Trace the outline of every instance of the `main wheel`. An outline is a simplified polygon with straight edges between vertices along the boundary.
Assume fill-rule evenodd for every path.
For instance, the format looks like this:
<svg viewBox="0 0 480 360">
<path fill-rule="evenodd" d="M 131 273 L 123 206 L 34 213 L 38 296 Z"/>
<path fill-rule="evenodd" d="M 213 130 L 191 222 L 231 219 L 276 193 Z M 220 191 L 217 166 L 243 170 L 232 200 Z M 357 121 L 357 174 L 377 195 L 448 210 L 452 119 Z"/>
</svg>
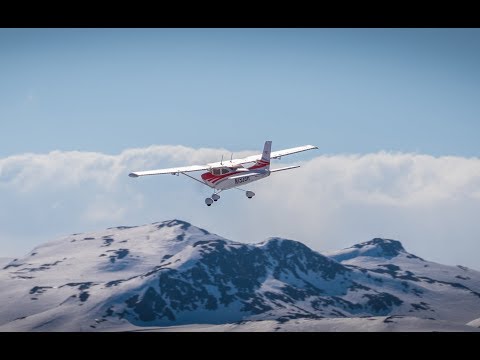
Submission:
<svg viewBox="0 0 480 360">
<path fill-rule="evenodd" d="M 213 202 L 214 201 L 210 198 L 206 198 L 205 201 L 205 202 L 207 206 L 211 206 Z"/>
<path fill-rule="evenodd" d="M 221 197 L 217 194 L 213 194 L 212 197 L 213 201 L 215 201 L 215 202 L 219 200 L 220 198 Z"/>
<path fill-rule="evenodd" d="M 255 193 L 251 191 L 246 191 L 246 194 L 247 198 L 251 199 L 254 195 L 255 197 Z"/>
</svg>

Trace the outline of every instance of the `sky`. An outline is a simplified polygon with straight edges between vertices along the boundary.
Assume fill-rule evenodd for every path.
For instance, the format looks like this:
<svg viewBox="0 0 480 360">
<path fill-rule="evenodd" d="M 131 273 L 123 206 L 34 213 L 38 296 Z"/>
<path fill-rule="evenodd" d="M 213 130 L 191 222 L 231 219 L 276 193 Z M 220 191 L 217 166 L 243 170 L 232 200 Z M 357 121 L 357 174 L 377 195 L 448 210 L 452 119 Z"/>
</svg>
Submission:
<svg viewBox="0 0 480 360">
<path fill-rule="evenodd" d="M 480 270 L 480 223 L 476 216 L 480 209 L 480 168 L 478 135 L 480 130 L 480 29 L 0 29 L 0 257 L 19 257 L 39 244 L 72 233 L 97 230 L 112 226 L 133 225 L 179 218 L 236 241 L 259 242 L 272 235 L 296 239 L 319 251 L 338 249 L 379 236 L 401 240 L 408 251 L 428 259 L 448 264 L 462 264 Z M 273 151 L 311 143 L 320 149 L 284 158 L 274 166 L 302 164 L 302 168 L 250 185 L 258 195 L 250 201 L 237 191 L 223 193 L 221 201 L 208 209 L 202 201 L 211 194 L 208 188 L 184 178 L 165 176 L 136 179 L 127 178 L 129 171 L 219 161 L 222 156 L 253 154 L 261 150 L 265 140 L 273 140 Z"/>
</svg>

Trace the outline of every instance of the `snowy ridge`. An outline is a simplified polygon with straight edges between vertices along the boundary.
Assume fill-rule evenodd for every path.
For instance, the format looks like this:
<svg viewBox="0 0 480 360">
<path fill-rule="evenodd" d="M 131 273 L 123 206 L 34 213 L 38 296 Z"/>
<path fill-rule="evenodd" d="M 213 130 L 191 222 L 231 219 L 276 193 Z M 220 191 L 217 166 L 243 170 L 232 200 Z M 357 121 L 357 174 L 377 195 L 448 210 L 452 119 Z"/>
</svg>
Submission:
<svg viewBox="0 0 480 360">
<path fill-rule="evenodd" d="M 464 325 L 480 316 L 480 273 L 463 267 L 451 267 L 430 262 L 408 253 L 397 240 L 375 239 L 324 256 L 293 240 L 272 238 L 255 245 L 233 242 L 180 220 L 173 220 L 141 226 L 112 228 L 92 233 L 76 234 L 39 246 L 23 258 L 11 261 L 0 270 L 1 294 L 0 331 L 113 331 L 146 329 L 183 331 L 182 329 L 209 331 L 277 331 L 300 331 L 347 330 L 350 326 L 353 331 L 411 331 L 417 327 L 429 331 L 454 331 L 475 330 L 475 322 Z"/>
<path fill-rule="evenodd" d="M 6 265 L 11 261 L 14 259 L 11 258 L 1 257 L 0 260 L 0 268 L 2 268 Z"/>
</svg>

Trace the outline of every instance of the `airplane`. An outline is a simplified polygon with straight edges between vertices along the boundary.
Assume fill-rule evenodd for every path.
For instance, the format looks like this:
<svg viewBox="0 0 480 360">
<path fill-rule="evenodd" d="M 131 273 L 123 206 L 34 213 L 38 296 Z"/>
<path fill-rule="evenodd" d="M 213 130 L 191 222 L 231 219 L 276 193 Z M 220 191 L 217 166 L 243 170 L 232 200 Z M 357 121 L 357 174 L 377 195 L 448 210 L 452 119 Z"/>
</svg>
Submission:
<svg viewBox="0 0 480 360">
<path fill-rule="evenodd" d="M 254 192 L 241 189 L 239 187 L 267 177 L 273 173 L 292 169 L 300 167 L 299 165 L 290 166 L 274 169 L 270 169 L 270 159 L 281 159 L 281 157 L 309 150 L 318 149 L 318 147 L 312 145 L 308 145 L 272 152 L 271 151 L 272 141 L 266 141 L 263 150 L 262 154 L 255 155 L 244 158 L 236 159 L 231 159 L 228 161 L 223 161 L 201 165 L 193 165 L 189 166 L 145 171 L 131 172 L 129 176 L 135 178 L 143 176 L 166 174 L 178 175 L 182 174 L 209 187 L 214 189 L 212 196 L 205 199 L 205 203 L 208 207 L 220 199 L 219 193 L 233 188 L 245 192 L 247 198 L 251 199 L 255 194 Z M 186 173 L 191 172 L 202 171 L 209 170 L 201 175 L 202 181 Z M 254 163 L 249 167 L 245 167 L 244 164 Z"/>
</svg>

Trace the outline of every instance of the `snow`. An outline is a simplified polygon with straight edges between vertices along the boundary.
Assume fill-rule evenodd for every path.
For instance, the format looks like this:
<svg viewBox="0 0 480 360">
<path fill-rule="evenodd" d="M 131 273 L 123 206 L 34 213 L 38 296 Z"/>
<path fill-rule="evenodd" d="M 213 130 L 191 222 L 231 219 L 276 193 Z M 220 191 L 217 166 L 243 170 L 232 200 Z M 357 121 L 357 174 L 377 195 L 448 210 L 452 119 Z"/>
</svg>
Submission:
<svg viewBox="0 0 480 360">
<path fill-rule="evenodd" d="M 0 331 L 475 331 L 480 325 L 480 272 L 459 266 L 455 267 L 430 262 L 408 253 L 397 240 L 376 239 L 328 254 L 328 258 L 295 241 L 276 238 L 257 244 L 235 243 L 179 220 L 172 220 L 139 226 L 112 228 L 95 232 L 70 235 L 37 247 L 24 257 L 6 262 L 0 271 Z"/>
<path fill-rule="evenodd" d="M 2 268 L 8 264 L 9 262 L 13 260 L 13 258 L 0 257 L 0 268 Z"/>
<path fill-rule="evenodd" d="M 386 316 L 384 317 L 343 318 L 307 319 L 296 319 L 285 322 L 279 322 L 274 320 L 250 321 L 239 324 L 228 324 L 216 325 L 196 324 L 180 326 L 164 327 L 156 327 L 147 329 L 127 327 L 123 328 L 124 331 L 175 332 L 284 332 L 420 332 L 480 332 L 480 329 L 476 329 L 462 324 L 457 324 L 439 320 L 422 319 L 414 317 L 404 317 Z"/>
<path fill-rule="evenodd" d="M 184 248 L 200 240 L 222 239 L 214 234 L 207 234 L 194 227 L 185 231 L 177 224 L 168 222 L 128 228 L 115 228 L 92 233 L 75 234 L 42 245 L 36 248 L 26 256 L 11 263 L 7 269 L 0 270 L 0 282 L 2 289 L 0 296 L 2 307 L 10 311 L 0 311 L 0 325 L 22 317 L 30 317 L 37 327 L 37 318 L 41 318 L 40 322 L 45 322 L 44 317 L 48 318 L 52 317 L 51 313 L 58 315 L 58 305 L 69 310 L 65 311 L 67 318 L 75 318 L 79 313 L 79 305 L 89 309 L 93 299 L 100 302 L 105 301 L 115 293 L 116 286 L 104 287 L 103 284 L 121 279 L 129 279 L 148 272 L 158 266 L 164 256 L 181 253 Z M 80 285 L 65 285 L 83 283 L 87 282 L 89 298 L 85 303 L 73 301 L 72 296 L 78 296 Z M 143 285 L 142 279 L 133 279 L 122 286 L 125 292 Z M 128 256 L 119 260 L 117 253 L 123 249 L 128 249 Z M 41 291 L 31 293 L 35 287 L 42 287 Z M 179 236 L 184 237 L 180 242 Z M 23 322 L 17 319 L 16 323 Z M 18 329 L 24 329 L 22 325 Z"/>
</svg>

